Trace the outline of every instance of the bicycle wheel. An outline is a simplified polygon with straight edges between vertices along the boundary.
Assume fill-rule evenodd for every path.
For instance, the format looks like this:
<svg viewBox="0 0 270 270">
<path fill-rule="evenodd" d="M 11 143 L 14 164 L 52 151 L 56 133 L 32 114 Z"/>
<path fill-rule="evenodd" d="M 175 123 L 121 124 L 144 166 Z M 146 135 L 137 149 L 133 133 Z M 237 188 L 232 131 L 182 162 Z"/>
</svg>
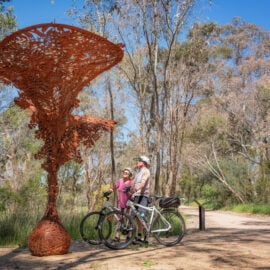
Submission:
<svg viewBox="0 0 270 270">
<path fill-rule="evenodd" d="M 102 221 L 104 219 L 105 215 L 100 212 L 96 211 L 97 212 L 91 212 L 86 215 L 82 220 L 80 224 L 80 233 L 83 240 L 92 245 L 98 245 L 102 243 L 102 241 L 100 237 L 99 236 L 99 232 L 98 232 L 100 225 L 99 225 Z"/>
<path fill-rule="evenodd" d="M 170 223 L 171 227 L 169 230 L 167 230 L 168 226 L 164 220 L 159 216 L 154 220 L 153 225 L 151 229 L 153 232 L 153 234 L 157 241 L 163 245 L 168 246 L 172 246 L 180 242 L 182 239 L 185 233 L 186 228 L 184 220 L 180 213 L 172 209 L 166 209 L 162 211 L 161 212 L 162 216 Z M 153 231 L 157 230 L 156 231 L 160 230 L 164 230 L 165 231 L 155 232 Z"/>
<path fill-rule="evenodd" d="M 136 230 L 136 226 L 134 222 L 131 217 L 127 214 L 121 212 L 121 211 L 117 210 L 110 212 L 106 215 L 101 224 L 99 232 L 100 234 L 100 239 L 103 239 L 105 245 L 110 248 L 115 250 L 122 249 L 128 246 L 133 240 L 135 236 Z"/>
</svg>

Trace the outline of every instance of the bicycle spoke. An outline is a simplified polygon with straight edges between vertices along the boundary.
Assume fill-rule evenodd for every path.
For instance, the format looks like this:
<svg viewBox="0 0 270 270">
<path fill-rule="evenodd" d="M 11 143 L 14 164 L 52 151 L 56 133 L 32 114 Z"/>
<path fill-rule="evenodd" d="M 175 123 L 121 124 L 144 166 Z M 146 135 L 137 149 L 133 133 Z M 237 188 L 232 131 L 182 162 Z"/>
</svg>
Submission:
<svg viewBox="0 0 270 270">
<path fill-rule="evenodd" d="M 157 241 L 166 246 L 171 246 L 176 244 L 180 242 L 184 235 L 185 231 L 185 224 L 183 219 L 181 215 L 177 212 L 173 210 L 164 210 L 163 212 L 162 210 L 162 215 L 166 220 L 165 222 L 159 215 L 156 219 L 153 224 L 152 229 L 154 235 L 157 240 Z M 167 221 L 170 225 L 169 227 L 167 223 Z"/>
<path fill-rule="evenodd" d="M 121 249 L 126 247 L 131 243 L 134 238 L 136 229 L 135 225 L 130 216 L 124 214 L 119 211 L 115 211 L 108 213 L 105 217 L 101 225 L 100 236 L 104 240 L 104 244 L 110 248 L 113 249 Z"/>
<path fill-rule="evenodd" d="M 102 241 L 100 239 L 98 229 L 98 224 L 101 218 L 100 212 L 91 212 L 85 216 L 81 222 L 80 227 L 80 233 L 83 240 L 90 244 L 95 245 L 101 244 Z"/>
</svg>

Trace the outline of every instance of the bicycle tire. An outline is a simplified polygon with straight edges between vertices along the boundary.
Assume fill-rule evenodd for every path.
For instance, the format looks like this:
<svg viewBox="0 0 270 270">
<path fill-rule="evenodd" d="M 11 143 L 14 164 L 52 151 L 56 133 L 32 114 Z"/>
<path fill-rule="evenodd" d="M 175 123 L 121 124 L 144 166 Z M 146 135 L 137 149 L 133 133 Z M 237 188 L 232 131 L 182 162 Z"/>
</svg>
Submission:
<svg viewBox="0 0 270 270">
<path fill-rule="evenodd" d="M 100 235 L 98 231 L 99 231 L 100 224 L 98 224 L 102 222 L 102 216 L 105 217 L 105 215 L 98 211 L 94 211 L 87 214 L 82 220 L 80 224 L 80 233 L 83 240 L 88 243 L 92 245 L 98 245 L 102 243 L 102 240 L 99 235 Z"/>
<path fill-rule="evenodd" d="M 100 239 L 102 239 L 104 244 L 108 247 L 112 249 L 117 250 L 125 248 L 132 243 L 135 237 L 136 230 L 136 226 L 134 221 L 131 216 L 127 214 L 117 210 L 107 213 L 101 224 L 99 232 L 100 234 Z M 110 230 L 110 233 L 107 231 Z"/>
<path fill-rule="evenodd" d="M 186 231 L 186 228 L 184 220 L 180 213 L 173 209 L 166 209 L 162 211 L 161 212 L 162 216 L 170 223 L 172 227 L 169 231 L 159 232 L 153 232 L 153 234 L 157 241 L 161 244 L 167 246 L 172 246 L 178 244 L 182 239 Z M 153 222 L 152 230 L 164 228 L 166 226 L 164 222 L 159 215 Z"/>
</svg>

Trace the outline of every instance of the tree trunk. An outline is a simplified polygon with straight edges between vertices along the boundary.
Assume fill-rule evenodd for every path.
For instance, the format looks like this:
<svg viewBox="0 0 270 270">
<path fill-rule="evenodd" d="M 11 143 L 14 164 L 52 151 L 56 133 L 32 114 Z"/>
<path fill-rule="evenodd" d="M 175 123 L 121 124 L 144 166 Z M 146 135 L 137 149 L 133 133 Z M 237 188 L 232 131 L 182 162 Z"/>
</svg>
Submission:
<svg viewBox="0 0 270 270">
<path fill-rule="evenodd" d="M 111 161 L 111 178 L 113 186 L 115 185 L 116 179 L 116 168 L 115 164 L 114 147 L 114 133 L 113 129 L 111 129 L 110 134 L 110 143 Z M 114 122 L 114 106 L 112 90 L 111 85 L 109 78 L 107 78 L 107 85 L 110 101 L 110 117 Z M 115 192 L 114 195 L 114 205 L 116 205 L 117 197 Z"/>
</svg>

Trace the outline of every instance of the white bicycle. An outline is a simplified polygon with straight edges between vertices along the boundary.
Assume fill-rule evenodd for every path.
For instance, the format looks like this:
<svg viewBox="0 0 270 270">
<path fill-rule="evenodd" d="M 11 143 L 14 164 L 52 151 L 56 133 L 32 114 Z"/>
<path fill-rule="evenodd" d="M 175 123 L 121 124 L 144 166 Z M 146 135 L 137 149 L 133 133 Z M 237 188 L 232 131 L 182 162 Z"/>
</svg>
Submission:
<svg viewBox="0 0 270 270">
<path fill-rule="evenodd" d="M 133 242 L 135 235 L 135 231 L 134 224 L 136 224 L 136 220 L 141 223 L 143 228 L 146 242 L 148 242 L 148 239 L 151 233 L 161 245 L 170 246 L 175 245 L 181 241 L 186 231 L 186 228 L 184 220 L 178 209 L 179 204 L 180 206 L 180 199 L 177 197 L 170 197 L 166 198 L 156 195 L 152 197 L 153 202 L 152 206 L 146 207 L 134 202 L 131 197 L 127 202 L 127 206 L 125 210 L 125 215 L 120 217 L 124 217 L 120 223 L 119 221 L 119 217 L 114 210 L 106 215 L 100 227 L 100 236 L 103 240 L 106 246 L 112 249 L 121 249 L 126 247 Z M 145 209 L 147 214 L 143 217 L 142 217 L 136 208 L 141 207 Z M 157 208 L 156 203 L 159 199 L 159 206 L 161 209 Z M 110 230 L 110 235 L 108 235 L 108 230 Z M 115 227 L 110 225 L 115 224 Z"/>
</svg>

